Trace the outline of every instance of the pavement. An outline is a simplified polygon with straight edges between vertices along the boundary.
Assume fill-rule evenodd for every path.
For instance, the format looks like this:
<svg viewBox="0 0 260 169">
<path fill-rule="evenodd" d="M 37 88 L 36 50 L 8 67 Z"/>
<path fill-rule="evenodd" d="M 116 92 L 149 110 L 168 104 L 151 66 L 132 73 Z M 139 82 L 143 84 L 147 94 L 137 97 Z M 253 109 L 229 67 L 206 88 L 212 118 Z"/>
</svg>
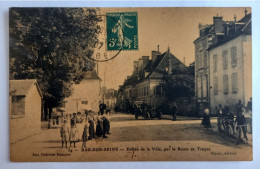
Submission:
<svg viewBox="0 0 260 169">
<path fill-rule="evenodd" d="M 147 120 L 141 118 L 136 120 L 132 114 L 115 113 L 117 114 L 111 114 L 111 134 L 107 139 L 99 138 L 94 139 L 87 142 L 87 148 L 83 152 L 81 148 L 82 143 L 78 142 L 75 147 L 61 148 L 61 140 L 58 126 L 50 129 L 46 129 L 46 123 L 42 122 L 42 128 L 41 133 L 22 140 L 10 146 L 11 161 L 141 161 L 147 160 L 150 161 L 194 161 L 209 160 L 214 161 L 219 160 L 223 161 L 230 160 L 252 160 L 252 134 L 248 135 L 249 141 L 237 145 L 235 139 L 224 134 L 218 133 L 216 124 L 218 119 L 211 117 L 212 129 L 206 129 L 200 126 L 201 120 L 200 118 L 177 116 L 177 121 L 171 121 L 172 116 L 164 115 L 162 120 L 155 119 Z"/>
</svg>

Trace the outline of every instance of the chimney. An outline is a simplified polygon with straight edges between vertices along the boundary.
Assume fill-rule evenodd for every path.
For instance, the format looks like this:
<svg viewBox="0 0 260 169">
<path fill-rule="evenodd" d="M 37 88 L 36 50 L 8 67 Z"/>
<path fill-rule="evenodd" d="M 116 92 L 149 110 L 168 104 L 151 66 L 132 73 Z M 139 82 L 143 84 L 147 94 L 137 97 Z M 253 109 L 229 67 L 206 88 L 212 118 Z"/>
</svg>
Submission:
<svg viewBox="0 0 260 169">
<path fill-rule="evenodd" d="M 158 54 L 160 52 L 159 49 L 159 45 L 157 45 L 158 50 Z"/>
<path fill-rule="evenodd" d="M 234 21 L 235 23 L 237 18 L 235 14 L 234 16 Z"/>
<path fill-rule="evenodd" d="M 138 71 L 138 61 L 134 61 L 134 66 L 133 71 L 135 71 L 133 72 Z"/>
<path fill-rule="evenodd" d="M 143 60 L 144 59 L 140 58 L 138 60 L 138 73 L 142 68 L 143 64 Z"/>
<path fill-rule="evenodd" d="M 214 28 L 216 36 L 217 35 L 224 35 L 223 19 L 223 17 L 222 17 L 217 16 L 213 17 Z"/>
<path fill-rule="evenodd" d="M 149 60 L 149 56 L 142 56 L 143 62 L 143 68 L 148 64 Z"/>
<path fill-rule="evenodd" d="M 157 55 L 160 55 L 161 53 L 157 51 L 152 51 L 152 64 L 154 64 L 157 59 Z"/>
</svg>

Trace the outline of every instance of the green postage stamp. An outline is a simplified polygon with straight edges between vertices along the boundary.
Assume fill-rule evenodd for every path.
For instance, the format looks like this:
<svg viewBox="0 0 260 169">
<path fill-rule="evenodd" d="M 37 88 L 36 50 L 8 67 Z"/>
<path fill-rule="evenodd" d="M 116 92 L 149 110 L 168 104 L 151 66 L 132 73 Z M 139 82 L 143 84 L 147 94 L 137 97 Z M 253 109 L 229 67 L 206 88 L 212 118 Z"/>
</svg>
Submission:
<svg viewBox="0 0 260 169">
<path fill-rule="evenodd" d="M 118 13 L 107 13 L 106 18 L 107 24 L 106 22 L 107 30 L 107 50 L 138 50 L 138 16 L 137 12 L 122 12 Z"/>
</svg>

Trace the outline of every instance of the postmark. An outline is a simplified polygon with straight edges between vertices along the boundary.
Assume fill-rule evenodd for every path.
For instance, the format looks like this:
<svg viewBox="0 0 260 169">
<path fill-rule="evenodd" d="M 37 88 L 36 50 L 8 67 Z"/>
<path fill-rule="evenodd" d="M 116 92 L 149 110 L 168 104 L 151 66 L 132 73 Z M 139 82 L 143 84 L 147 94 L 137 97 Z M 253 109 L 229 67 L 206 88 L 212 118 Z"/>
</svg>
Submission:
<svg viewBox="0 0 260 169">
<path fill-rule="evenodd" d="M 122 49 L 122 47 L 119 47 L 118 50 L 110 51 L 107 50 L 107 32 L 112 32 L 112 30 L 108 30 L 106 26 L 107 18 L 109 18 L 109 21 L 110 23 L 115 25 L 117 22 L 116 18 L 110 17 L 108 17 L 104 14 L 98 14 L 98 15 L 102 21 L 99 24 L 99 33 L 98 40 L 93 47 L 93 54 L 90 56 L 88 56 L 90 59 L 98 62 L 105 62 L 113 59 L 118 56 Z M 124 40 L 124 33 L 122 37 Z M 120 24 L 119 27 L 121 26 Z"/>
<path fill-rule="evenodd" d="M 138 50 L 138 17 L 137 12 L 119 12 L 115 13 L 111 12 L 106 14 L 107 42 L 107 49 L 108 51 L 119 50 Z M 116 24 L 115 22 L 116 19 Z"/>
</svg>

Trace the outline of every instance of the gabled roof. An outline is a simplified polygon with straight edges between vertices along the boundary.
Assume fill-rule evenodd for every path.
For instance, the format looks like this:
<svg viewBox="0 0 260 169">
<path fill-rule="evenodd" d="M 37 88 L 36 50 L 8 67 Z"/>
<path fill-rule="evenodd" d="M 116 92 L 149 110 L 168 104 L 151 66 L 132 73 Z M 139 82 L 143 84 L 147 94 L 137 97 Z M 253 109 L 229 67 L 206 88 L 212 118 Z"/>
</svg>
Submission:
<svg viewBox="0 0 260 169">
<path fill-rule="evenodd" d="M 167 61 L 163 60 L 168 58 L 165 58 L 170 56 L 172 59 L 173 70 L 175 68 L 179 68 L 179 66 L 181 63 L 184 68 L 186 66 L 177 58 L 172 54 L 171 54 L 169 50 L 168 51 L 160 55 L 157 55 L 157 59 L 153 65 L 151 65 L 150 71 L 148 72 L 151 72 L 147 75 L 146 79 L 149 78 L 153 78 L 153 77 L 155 73 L 157 74 L 156 78 L 162 78 L 164 74 L 168 74 L 167 73 L 165 69 L 165 65 L 166 67 L 165 63 L 169 64 L 169 63 L 168 59 Z M 158 67 L 162 66 L 161 67 L 161 68 Z M 163 66 L 163 71 L 162 69 Z"/>
<path fill-rule="evenodd" d="M 39 87 L 36 79 L 23 79 L 19 80 L 9 80 L 9 91 L 10 95 L 25 95 L 25 96 L 27 95 L 29 91 L 33 86 L 34 85 L 36 86 L 40 96 L 42 97 L 42 94 Z"/>
</svg>

